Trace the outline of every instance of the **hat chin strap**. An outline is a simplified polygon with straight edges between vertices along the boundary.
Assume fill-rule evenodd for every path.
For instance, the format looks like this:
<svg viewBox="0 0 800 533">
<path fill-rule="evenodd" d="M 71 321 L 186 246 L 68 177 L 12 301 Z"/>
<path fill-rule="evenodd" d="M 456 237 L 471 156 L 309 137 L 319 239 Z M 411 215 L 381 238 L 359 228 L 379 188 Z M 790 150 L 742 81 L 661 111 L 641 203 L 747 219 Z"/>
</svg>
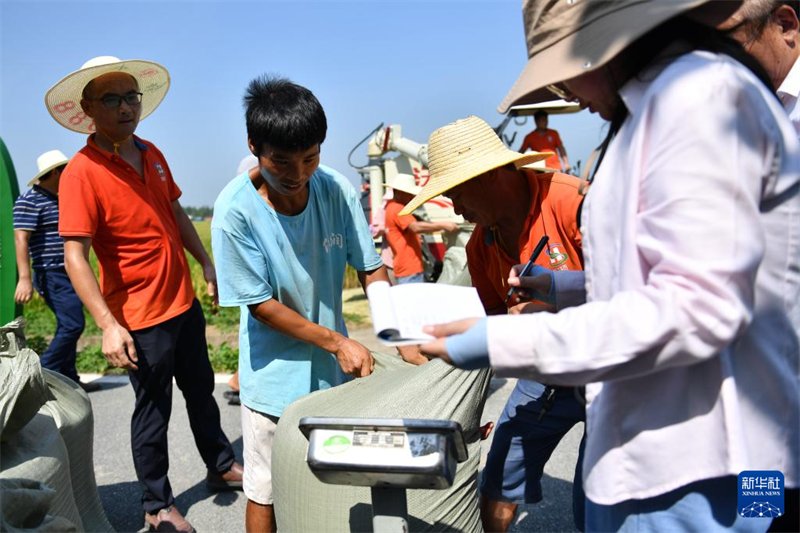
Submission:
<svg viewBox="0 0 800 533">
<path fill-rule="evenodd" d="M 108 141 L 112 143 L 113 147 L 114 154 L 119 155 L 119 147 L 125 142 L 133 136 L 129 135 L 119 141 L 116 141 L 109 136 L 105 133 L 98 129 L 97 132 L 104 136 Z"/>
</svg>

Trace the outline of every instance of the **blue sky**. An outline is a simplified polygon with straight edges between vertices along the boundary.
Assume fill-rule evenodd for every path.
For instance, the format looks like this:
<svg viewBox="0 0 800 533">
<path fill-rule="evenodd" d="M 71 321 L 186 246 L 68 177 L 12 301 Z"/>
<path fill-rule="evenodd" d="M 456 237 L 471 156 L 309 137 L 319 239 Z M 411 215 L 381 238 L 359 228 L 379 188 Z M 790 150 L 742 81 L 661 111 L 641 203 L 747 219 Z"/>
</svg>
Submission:
<svg viewBox="0 0 800 533">
<path fill-rule="evenodd" d="M 402 124 L 404 136 L 422 143 L 438 127 L 473 113 L 495 126 L 504 118 L 495 109 L 517 77 L 526 59 L 520 0 L 456 1 L 298 1 L 52 2 L 0 0 L 0 133 L 12 156 L 21 187 L 36 173 L 35 158 L 44 151 L 58 148 L 70 156 L 84 145 L 86 137 L 62 128 L 51 119 L 43 103 L 44 94 L 56 82 L 94 56 L 104 55 L 157 61 L 168 68 L 173 82 L 162 105 L 140 124 L 136 134 L 155 143 L 163 151 L 183 192 L 183 205 L 211 205 L 247 151 L 241 96 L 249 80 L 262 73 L 282 74 L 313 91 L 327 112 L 329 131 L 322 152 L 322 162 L 337 169 L 355 183 L 360 177 L 346 162 L 351 148 L 379 123 Z M 560 132 L 572 161 L 585 160 L 604 132 L 602 120 L 587 113 L 551 117 L 549 124 Z M 519 132 L 513 147 L 518 149 L 524 135 L 533 127 L 531 119 L 523 126 L 512 125 L 506 133 Z M 357 165 L 366 162 L 364 146 L 353 157 Z"/>
</svg>

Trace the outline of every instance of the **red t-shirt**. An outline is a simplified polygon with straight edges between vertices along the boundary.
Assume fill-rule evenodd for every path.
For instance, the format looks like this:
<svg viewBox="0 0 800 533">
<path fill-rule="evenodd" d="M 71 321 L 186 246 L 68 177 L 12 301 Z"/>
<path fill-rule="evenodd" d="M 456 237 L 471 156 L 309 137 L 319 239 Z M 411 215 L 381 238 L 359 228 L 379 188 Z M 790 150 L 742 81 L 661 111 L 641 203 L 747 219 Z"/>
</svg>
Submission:
<svg viewBox="0 0 800 533">
<path fill-rule="evenodd" d="M 394 200 L 389 200 L 385 209 L 385 235 L 394 256 L 393 260 L 394 274 L 397 278 L 417 274 L 423 272 L 422 253 L 419 236 L 409 228 L 410 224 L 416 220 L 413 215 L 400 215 L 404 205 Z"/>
<path fill-rule="evenodd" d="M 519 240 L 520 256 L 515 258 L 510 257 L 495 243 L 491 230 L 477 225 L 466 247 L 468 266 L 473 285 L 477 290 L 485 309 L 490 310 L 504 305 L 509 288 L 507 284 L 508 273 L 513 265 L 527 263 L 534 248 L 545 234 L 549 236 L 548 245 L 534 263 L 555 270 L 583 270 L 581 235 L 578 227 L 577 212 L 583 197 L 578 194 L 580 179 L 561 173 L 538 173 L 526 171 L 532 202 L 531 207 Z M 515 297 L 508 302 L 509 307 L 518 303 Z"/>
<path fill-rule="evenodd" d="M 550 151 L 556 155 L 551 156 L 545 160 L 545 165 L 549 168 L 558 169 L 562 168 L 556 149 L 563 145 L 557 130 L 547 129 L 545 133 L 540 135 L 536 130 L 533 131 L 526 136 L 520 149 L 523 153 L 529 148 L 537 152 Z"/>
<path fill-rule="evenodd" d="M 73 157 L 62 174 L 59 187 L 59 232 L 62 237 L 90 237 L 100 265 L 100 287 L 107 305 L 119 323 L 128 330 L 138 330 L 161 323 L 189 309 L 195 297 L 189 268 L 171 203 L 181 195 L 162 153 L 151 143 L 134 138 L 141 151 L 145 178 L 119 156 L 101 149 L 95 144 L 93 135 L 87 139 L 87 145 Z"/>
</svg>

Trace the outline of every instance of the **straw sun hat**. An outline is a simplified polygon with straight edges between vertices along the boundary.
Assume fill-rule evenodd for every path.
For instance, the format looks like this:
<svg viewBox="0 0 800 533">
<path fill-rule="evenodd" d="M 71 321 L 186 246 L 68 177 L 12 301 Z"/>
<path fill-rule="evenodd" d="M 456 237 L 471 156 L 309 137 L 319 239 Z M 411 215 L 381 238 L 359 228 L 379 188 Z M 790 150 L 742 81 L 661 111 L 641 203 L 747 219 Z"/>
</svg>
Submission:
<svg viewBox="0 0 800 533">
<path fill-rule="evenodd" d="M 580 0 L 523 0 L 523 16 L 529 60 L 513 87 L 497 109 L 504 114 L 511 106 L 551 100 L 555 97 L 545 88 L 549 85 L 565 81 L 603 66 L 641 36 L 672 18 L 707 3 L 711 0 L 620 0 L 610 1 Z M 727 1 L 708 4 L 706 13 L 699 14 L 695 20 L 712 25 L 723 20 L 737 9 L 742 1 Z"/>
<path fill-rule="evenodd" d="M 45 175 L 54 169 L 60 166 L 65 165 L 70 161 L 60 150 L 51 150 L 40 155 L 37 159 L 38 174 L 29 181 L 27 186 L 31 186 L 36 183 Z"/>
<path fill-rule="evenodd" d="M 549 173 L 562 172 L 562 170 L 554 168 L 546 167 L 545 160 L 541 160 L 534 163 L 525 165 L 521 168 L 530 169 L 538 172 L 545 173 Z"/>
<path fill-rule="evenodd" d="M 400 173 L 396 175 L 392 182 L 387 186 L 395 190 L 402 191 L 414 195 L 418 195 L 422 188 L 415 183 L 415 179 L 412 175 Z"/>
<path fill-rule="evenodd" d="M 89 60 L 78 70 L 68 75 L 55 84 L 45 95 L 45 104 L 52 117 L 60 124 L 66 128 L 79 133 L 91 133 L 95 131 L 93 120 L 84 113 L 80 105 L 83 90 L 89 82 L 98 77 L 111 72 L 126 72 L 138 81 L 139 91 L 143 93 L 140 120 L 144 119 L 155 110 L 164 98 L 170 85 L 170 77 L 166 68 L 157 63 L 144 60 L 123 60 L 110 56 L 100 56 Z"/>
<path fill-rule="evenodd" d="M 428 151 L 430 179 L 413 200 L 406 205 L 401 214 L 409 214 L 425 202 L 477 176 L 513 162 L 517 168 L 537 162 L 553 155 L 553 152 L 534 152 L 523 154 L 508 149 L 489 125 L 477 116 L 470 116 L 436 130 L 429 138 Z"/>
</svg>

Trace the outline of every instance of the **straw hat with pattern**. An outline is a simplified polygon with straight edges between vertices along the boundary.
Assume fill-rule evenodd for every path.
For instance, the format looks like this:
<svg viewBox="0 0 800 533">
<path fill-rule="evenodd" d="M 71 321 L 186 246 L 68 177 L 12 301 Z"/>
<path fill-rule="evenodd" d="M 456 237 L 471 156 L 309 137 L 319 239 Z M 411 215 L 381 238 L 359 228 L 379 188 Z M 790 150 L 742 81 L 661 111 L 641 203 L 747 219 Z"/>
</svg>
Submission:
<svg viewBox="0 0 800 533">
<path fill-rule="evenodd" d="M 430 178 L 416 197 L 406 205 L 401 214 L 409 214 L 427 201 L 473 178 L 512 162 L 518 168 L 551 157 L 553 152 L 531 152 L 523 154 L 508 149 L 490 126 L 477 116 L 470 116 L 436 130 L 430 137 L 428 145 L 428 153 Z"/>
<path fill-rule="evenodd" d="M 523 0 L 523 16 L 529 60 L 512 88 L 498 108 L 499 112 L 504 113 L 512 106 L 552 100 L 554 96 L 546 87 L 575 77 L 603 66 L 636 40 L 661 24 L 677 16 L 704 5 L 704 12 L 697 12 L 695 20 L 712 25 L 723 20 L 737 9 L 741 1 L 710 2 L 710 0 L 573 0 Z"/>
<path fill-rule="evenodd" d="M 80 106 L 83 90 L 89 82 L 98 77 L 111 72 L 125 72 L 136 78 L 142 97 L 140 121 L 155 110 L 164 98 L 170 85 L 170 77 L 166 68 L 157 63 L 144 60 L 121 60 L 112 56 L 101 56 L 89 60 L 78 70 L 68 75 L 55 84 L 45 95 L 45 104 L 52 117 L 61 125 L 70 130 L 81 133 L 93 133 L 95 129 L 93 120 L 84 113 Z"/>
</svg>

